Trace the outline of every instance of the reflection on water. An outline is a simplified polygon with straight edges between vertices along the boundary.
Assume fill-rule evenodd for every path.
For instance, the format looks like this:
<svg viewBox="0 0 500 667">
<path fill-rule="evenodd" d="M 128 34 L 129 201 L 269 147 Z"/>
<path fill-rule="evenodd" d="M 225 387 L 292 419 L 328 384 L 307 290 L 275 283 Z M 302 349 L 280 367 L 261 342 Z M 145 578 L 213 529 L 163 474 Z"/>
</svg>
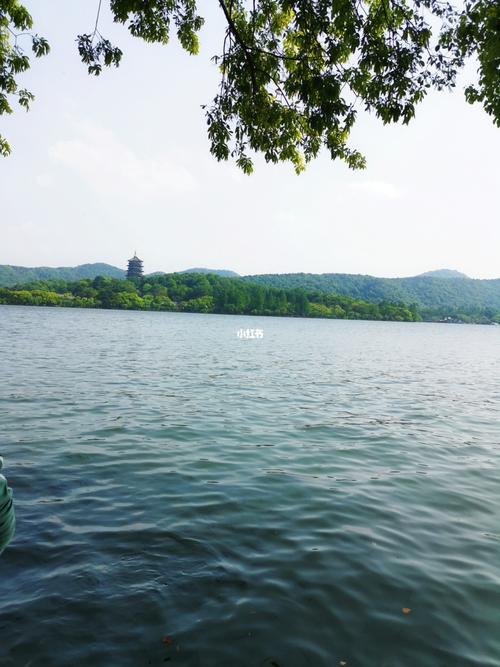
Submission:
<svg viewBox="0 0 500 667">
<path fill-rule="evenodd" d="M 0 559 L 0 662 L 7 667 L 143 665 L 304 667 L 342 665 L 375 667 L 500 666 L 500 473 L 500 333 L 495 327 L 303 320 L 179 314 L 0 307 L 0 312 L 0 449 L 16 499 L 17 535 Z M 265 338 L 245 340 L 234 333 L 246 327 L 265 329 Z"/>
</svg>

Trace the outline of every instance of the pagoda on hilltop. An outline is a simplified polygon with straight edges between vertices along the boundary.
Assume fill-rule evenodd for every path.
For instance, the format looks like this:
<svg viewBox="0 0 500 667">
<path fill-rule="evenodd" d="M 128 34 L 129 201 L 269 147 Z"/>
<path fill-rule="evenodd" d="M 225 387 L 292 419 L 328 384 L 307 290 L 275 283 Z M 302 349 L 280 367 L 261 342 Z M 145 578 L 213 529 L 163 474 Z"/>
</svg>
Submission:
<svg viewBox="0 0 500 667">
<path fill-rule="evenodd" d="M 127 279 L 136 278 L 143 278 L 143 264 L 142 260 L 137 257 L 136 252 L 134 252 L 134 257 L 128 260 Z"/>
</svg>

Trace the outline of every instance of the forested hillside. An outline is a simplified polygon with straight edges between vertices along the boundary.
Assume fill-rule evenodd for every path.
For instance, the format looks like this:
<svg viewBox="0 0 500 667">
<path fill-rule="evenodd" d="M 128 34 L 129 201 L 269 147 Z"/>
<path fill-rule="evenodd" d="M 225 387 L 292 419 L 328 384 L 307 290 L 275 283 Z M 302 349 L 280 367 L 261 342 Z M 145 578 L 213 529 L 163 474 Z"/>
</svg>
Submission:
<svg viewBox="0 0 500 667">
<path fill-rule="evenodd" d="M 336 294 L 327 294 L 323 292 L 307 292 L 302 289 L 281 289 L 254 284 L 235 278 L 226 278 L 211 274 L 191 274 L 177 273 L 150 276 L 129 280 L 100 277 L 73 282 L 61 281 L 37 281 L 12 288 L 0 288 L 0 304 L 53 306 L 142 310 L 159 310 L 187 312 L 305 317 L 406 321 L 417 321 L 421 319 L 415 307 L 399 303 L 382 302 L 377 304 Z"/>
<path fill-rule="evenodd" d="M 447 307 L 454 309 L 463 307 L 488 308 L 500 310 L 500 279 L 490 280 L 479 280 L 467 278 L 443 278 L 428 276 L 419 276 L 407 278 L 378 278 L 366 275 L 342 274 L 316 274 L 294 273 L 292 274 L 270 274 L 245 276 L 245 280 L 264 285 L 287 289 L 300 288 L 310 291 L 318 290 L 328 293 L 334 292 L 373 302 L 388 301 L 414 303 L 420 307 L 433 308 Z"/>
<path fill-rule="evenodd" d="M 125 271 L 111 265 L 104 263 L 92 263 L 90 264 L 85 264 L 74 267 L 26 267 L 10 265 L 0 265 L 0 286 L 10 286 L 40 280 L 76 280 L 89 278 L 92 279 L 100 275 L 116 278 L 121 278 L 125 276 Z"/>
<path fill-rule="evenodd" d="M 338 294 L 373 303 L 390 302 L 413 304 L 424 310 L 432 309 L 439 313 L 476 312 L 485 309 L 500 310 L 500 279 L 490 280 L 481 280 L 464 277 L 453 277 L 453 272 L 444 272 L 443 277 L 434 275 L 440 271 L 407 278 L 380 278 L 364 275 L 332 273 L 328 274 L 309 274 L 305 273 L 249 275 L 242 278 L 243 281 L 279 289 L 302 289 L 308 292 L 320 292 L 330 294 Z M 38 281 L 74 281 L 84 279 L 92 280 L 99 276 L 117 278 L 124 278 L 126 271 L 102 262 L 71 267 L 52 268 L 48 267 L 38 267 L 34 268 L 0 265 L 0 286 L 10 287 Z M 157 273 L 146 276 L 147 280 L 164 276 L 204 274 L 225 277 L 233 277 L 233 272 L 225 270 L 194 269 L 176 274 L 167 274 Z"/>
<path fill-rule="evenodd" d="M 35 281 L 47 281 L 54 280 L 73 281 L 83 279 L 92 279 L 98 276 L 117 278 L 124 278 L 126 273 L 123 269 L 104 263 L 92 263 L 71 267 L 25 267 L 10 265 L 0 265 L 0 286 L 9 287 Z M 239 277 L 236 272 L 224 269 L 192 268 L 179 273 L 210 273 L 225 277 Z M 150 275 L 163 275 L 163 272 L 156 272 Z"/>
</svg>

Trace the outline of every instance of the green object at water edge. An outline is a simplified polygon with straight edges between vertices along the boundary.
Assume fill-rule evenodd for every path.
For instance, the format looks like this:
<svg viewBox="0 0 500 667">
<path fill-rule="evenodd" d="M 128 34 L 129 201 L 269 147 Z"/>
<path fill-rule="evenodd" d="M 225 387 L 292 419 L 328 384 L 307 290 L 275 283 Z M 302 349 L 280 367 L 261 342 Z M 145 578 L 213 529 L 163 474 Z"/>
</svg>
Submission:
<svg viewBox="0 0 500 667">
<path fill-rule="evenodd" d="M 7 485 L 7 480 L 0 473 L 0 555 L 12 539 L 15 532 L 15 517 L 12 494 L 12 490 Z M 0 456 L 0 470 L 3 465 L 3 460 Z"/>
</svg>

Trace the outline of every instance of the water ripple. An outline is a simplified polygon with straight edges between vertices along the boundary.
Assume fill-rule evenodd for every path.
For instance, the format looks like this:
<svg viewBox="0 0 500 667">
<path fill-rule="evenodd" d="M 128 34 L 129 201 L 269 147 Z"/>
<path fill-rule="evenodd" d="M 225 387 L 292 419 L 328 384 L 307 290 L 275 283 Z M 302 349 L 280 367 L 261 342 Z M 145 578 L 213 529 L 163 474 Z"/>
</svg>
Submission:
<svg viewBox="0 0 500 667">
<path fill-rule="evenodd" d="M 498 328 L 436 325 L 275 319 L 248 322 L 264 329 L 266 338 L 244 346 L 235 331 L 248 323 L 240 317 L 0 307 L 0 449 L 16 500 L 17 535 L 0 560 L 0 662 L 3 667 L 46 667 L 130 665 L 317 667 L 500 667 L 500 548 L 498 486 L 500 479 L 500 364 Z"/>
</svg>

